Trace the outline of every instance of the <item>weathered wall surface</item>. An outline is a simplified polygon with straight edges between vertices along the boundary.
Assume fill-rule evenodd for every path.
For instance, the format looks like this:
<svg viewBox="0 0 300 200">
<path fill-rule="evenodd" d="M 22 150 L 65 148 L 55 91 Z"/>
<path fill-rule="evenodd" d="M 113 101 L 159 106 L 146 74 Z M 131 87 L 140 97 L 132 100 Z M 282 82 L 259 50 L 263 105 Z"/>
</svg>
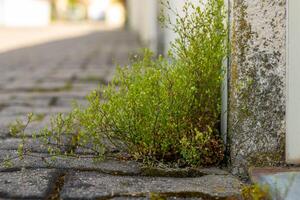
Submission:
<svg viewBox="0 0 300 200">
<path fill-rule="evenodd" d="M 286 0 L 230 0 L 231 20 L 231 58 L 229 90 L 229 140 L 232 169 L 235 174 L 245 175 L 249 166 L 264 166 L 277 165 L 284 161 L 284 150 L 286 126 L 285 124 L 286 92 Z"/>
</svg>

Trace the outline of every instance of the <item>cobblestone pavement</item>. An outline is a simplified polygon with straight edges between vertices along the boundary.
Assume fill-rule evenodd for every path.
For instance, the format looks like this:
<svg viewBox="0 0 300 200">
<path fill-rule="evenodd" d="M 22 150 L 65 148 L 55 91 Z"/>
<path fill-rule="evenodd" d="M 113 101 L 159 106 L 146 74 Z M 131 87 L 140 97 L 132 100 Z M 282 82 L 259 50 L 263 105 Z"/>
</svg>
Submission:
<svg viewBox="0 0 300 200">
<path fill-rule="evenodd" d="M 51 114 L 68 112 L 72 101 L 76 100 L 82 104 L 86 104 L 85 95 L 100 84 L 105 84 L 110 80 L 114 72 L 114 61 L 123 64 L 127 62 L 128 54 L 139 47 L 137 39 L 127 31 L 115 30 L 102 30 L 71 38 L 58 40 L 32 46 L 7 51 L 0 53 L 0 162 L 4 160 L 7 155 L 13 157 L 17 155 L 16 149 L 21 138 L 15 138 L 9 135 L 8 124 L 18 118 L 24 118 L 30 112 L 44 115 L 42 121 L 31 125 L 27 134 L 29 143 L 33 152 L 32 156 L 25 156 L 23 163 L 17 159 L 13 160 L 13 168 L 6 168 L 0 165 L 0 199 L 150 199 L 158 199 L 157 194 L 167 197 L 161 199 L 221 199 L 239 195 L 241 183 L 225 171 L 218 169 L 193 169 L 175 170 L 147 169 L 133 161 L 106 160 L 100 163 L 96 163 L 87 158 L 79 160 L 69 159 L 59 159 L 53 163 L 50 159 L 46 163 L 47 155 L 47 150 L 30 141 L 32 131 L 37 130 L 48 124 Z M 160 174 L 160 177 L 153 177 L 153 174 Z"/>
</svg>

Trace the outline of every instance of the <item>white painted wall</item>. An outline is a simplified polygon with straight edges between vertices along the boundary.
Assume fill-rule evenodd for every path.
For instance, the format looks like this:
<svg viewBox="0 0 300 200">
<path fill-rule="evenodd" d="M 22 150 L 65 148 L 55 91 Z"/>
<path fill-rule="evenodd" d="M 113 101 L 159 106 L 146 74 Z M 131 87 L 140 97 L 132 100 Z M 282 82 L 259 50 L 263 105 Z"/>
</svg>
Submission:
<svg viewBox="0 0 300 200">
<path fill-rule="evenodd" d="M 288 41 L 287 45 L 288 51 L 288 55 L 287 80 L 288 80 L 287 87 L 288 91 L 287 104 L 287 125 L 286 148 L 286 158 L 288 163 L 296 164 L 300 164 L 300 36 L 300 12 L 299 14 L 300 6 L 300 0 L 288 0 Z"/>
<path fill-rule="evenodd" d="M 172 30 L 168 29 L 164 29 L 164 33 L 163 31 L 164 37 L 164 48 L 165 54 L 167 53 L 170 47 L 170 42 L 174 41 L 176 39 L 176 35 Z M 172 1 L 172 0 L 170 2 L 171 7 L 176 10 L 177 10 L 180 15 L 182 14 L 182 9 L 184 5 L 187 0 L 176 0 Z M 166 15 L 170 16 L 171 21 L 174 22 L 176 18 L 174 14 L 170 11 L 169 10 L 165 10 Z M 199 0 L 188 0 L 191 2 L 195 5 L 199 5 Z M 205 2 L 205 0 L 202 1 Z"/>
<path fill-rule="evenodd" d="M 49 24 L 50 22 L 51 16 L 51 12 L 50 3 L 46 0 L 0 0 L 0 12 L 1 10 L 0 19 L 0 24 L 7 26 L 44 26 Z"/>
<path fill-rule="evenodd" d="M 224 59 L 224 69 L 225 73 L 224 75 L 224 79 L 221 90 L 222 90 L 222 103 L 221 124 L 221 130 L 223 139 L 226 144 L 227 142 L 227 118 L 228 112 L 227 114 L 228 104 L 228 86 L 227 71 L 228 61 Z M 170 47 L 170 42 L 174 41 L 176 39 L 176 35 L 173 31 L 169 29 L 165 29 L 164 32 L 164 50 L 166 55 Z M 186 0 L 182 0 L 180 1 L 170 1 L 170 4 L 172 8 L 176 9 L 179 13 L 180 14 L 184 14 L 181 12 Z M 176 18 L 172 12 L 168 10 L 166 10 L 166 14 L 170 16 L 170 20 L 174 22 Z M 191 2 L 195 5 L 199 5 L 199 0 L 191 0 Z M 225 1 L 227 7 L 228 7 L 228 3 L 229 2 Z M 205 3 L 206 1 L 204 0 L 201 2 Z"/>
<path fill-rule="evenodd" d="M 177 35 L 173 31 L 168 29 L 160 30 L 160 26 L 158 22 L 159 13 L 161 8 L 160 7 L 160 1 L 156 0 L 128 0 L 128 8 L 129 16 L 128 14 L 129 24 L 130 28 L 135 31 L 139 33 L 140 37 L 145 44 L 153 50 L 157 49 L 159 42 L 159 36 L 163 33 L 163 41 L 162 41 L 166 54 L 169 47 L 169 43 L 175 39 Z M 172 8 L 176 9 L 180 12 L 186 0 L 171 0 L 170 3 Z M 171 20 L 174 21 L 176 16 L 171 12 L 166 9 L 165 14 L 170 16 Z M 198 0 L 192 0 L 190 1 L 196 4 L 200 1 Z"/>
<path fill-rule="evenodd" d="M 129 16 L 128 14 L 129 24 L 130 28 L 138 33 L 142 41 L 151 49 L 155 51 L 157 50 L 158 41 L 159 27 L 158 21 L 159 5 L 159 1 L 153 0 L 129 0 L 128 3 L 128 8 Z"/>
<path fill-rule="evenodd" d="M 176 34 L 170 29 L 164 29 L 164 33 L 163 31 L 164 37 L 164 51 L 166 55 L 170 47 L 170 42 L 174 41 L 176 38 Z M 171 7 L 178 10 L 180 14 L 183 14 L 179 11 L 181 11 L 183 6 L 185 2 L 185 0 L 182 0 L 178 1 L 170 1 L 170 3 Z M 169 10 L 165 10 L 165 14 L 171 18 L 169 19 L 173 22 L 174 22 L 176 18 L 174 14 L 170 11 Z"/>
</svg>

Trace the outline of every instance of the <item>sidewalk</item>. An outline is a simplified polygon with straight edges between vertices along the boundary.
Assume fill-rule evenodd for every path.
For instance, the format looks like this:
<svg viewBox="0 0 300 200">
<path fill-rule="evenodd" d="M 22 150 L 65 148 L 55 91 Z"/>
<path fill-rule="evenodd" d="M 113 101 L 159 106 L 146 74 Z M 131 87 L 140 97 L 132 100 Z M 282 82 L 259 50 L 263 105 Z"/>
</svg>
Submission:
<svg viewBox="0 0 300 200">
<path fill-rule="evenodd" d="M 13 167 L 8 169 L 0 165 L 0 199 L 154 199 L 224 199 L 239 196 L 241 183 L 226 171 L 218 169 L 172 169 L 166 170 L 155 168 L 146 168 L 134 161 L 123 161 L 116 159 L 109 159 L 99 163 L 94 163 L 92 159 L 60 159 L 54 162 L 49 159 L 46 149 L 31 141 L 32 131 L 37 130 L 48 124 L 51 114 L 68 112 L 72 101 L 75 100 L 84 105 L 86 104 L 85 96 L 100 84 L 105 84 L 111 80 L 115 69 L 115 63 L 126 64 L 129 54 L 139 48 L 137 38 L 132 34 L 126 31 L 89 26 L 75 26 L 68 29 L 64 27 L 50 27 L 42 29 L 28 29 L 21 32 L 10 29 L 0 29 L 0 90 L 0 162 L 4 160 L 7 155 L 16 156 L 20 138 L 14 138 L 9 135 L 8 124 L 18 118 L 24 118 L 28 112 L 33 112 L 42 116 L 41 122 L 31 125 L 27 133 L 33 154 L 24 158 L 26 162 L 20 162 L 17 158 L 13 162 Z"/>
</svg>

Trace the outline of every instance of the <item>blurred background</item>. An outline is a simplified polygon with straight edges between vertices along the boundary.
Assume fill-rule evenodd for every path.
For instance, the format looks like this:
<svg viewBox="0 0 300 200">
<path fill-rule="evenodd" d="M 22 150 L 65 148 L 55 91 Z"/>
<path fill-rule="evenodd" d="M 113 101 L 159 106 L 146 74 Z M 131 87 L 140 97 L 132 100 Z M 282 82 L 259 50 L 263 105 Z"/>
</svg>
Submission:
<svg viewBox="0 0 300 200">
<path fill-rule="evenodd" d="M 53 22 L 72 21 L 83 21 L 87 20 L 100 21 L 104 21 L 104 20 L 108 23 L 116 25 L 120 25 L 124 24 L 125 18 L 125 0 L 0 0 L 0 24 L 5 26 L 14 27 L 27 26 L 25 27 L 36 26 L 46 26 Z"/>
<path fill-rule="evenodd" d="M 169 30 L 161 29 L 157 19 L 161 13 L 162 7 L 159 0 L 0 0 L 0 33 L 2 46 L 0 51 L 6 48 L 19 46 L 27 42 L 32 44 L 36 41 L 40 42 L 49 39 L 57 39 L 57 37 L 64 35 L 67 37 L 74 34 L 77 35 L 83 32 L 99 29 L 108 28 L 119 28 L 124 27 L 132 31 L 138 35 L 139 39 L 143 45 L 148 47 L 157 52 L 165 53 L 169 42 L 174 39 L 175 35 Z M 173 8 L 180 10 L 185 1 L 183 0 L 174 0 L 169 2 Z M 16 41 L 8 41 L 4 34 L 9 34 L 11 39 L 13 34 Z M 169 14 L 174 19 L 174 14 L 166 10 L 164 14 Z M 17 31 L 22 32 L 22 36 L 17 35 Z M 47 31 L 44 27 L 48 27 Z M 36 31 L 40 34 L 35 34 Z"/>
<path fill-rule="evenodd" d="M 96 31 L 101 31 L 109 29 L 114 29 L 124 27 L 126 19 L 126 2 L 123 0 L 0 0 L 0 52 L 22 47 L 27 46 L 34 45 L 50 41 L 78 36 Z"/>
</svg>

